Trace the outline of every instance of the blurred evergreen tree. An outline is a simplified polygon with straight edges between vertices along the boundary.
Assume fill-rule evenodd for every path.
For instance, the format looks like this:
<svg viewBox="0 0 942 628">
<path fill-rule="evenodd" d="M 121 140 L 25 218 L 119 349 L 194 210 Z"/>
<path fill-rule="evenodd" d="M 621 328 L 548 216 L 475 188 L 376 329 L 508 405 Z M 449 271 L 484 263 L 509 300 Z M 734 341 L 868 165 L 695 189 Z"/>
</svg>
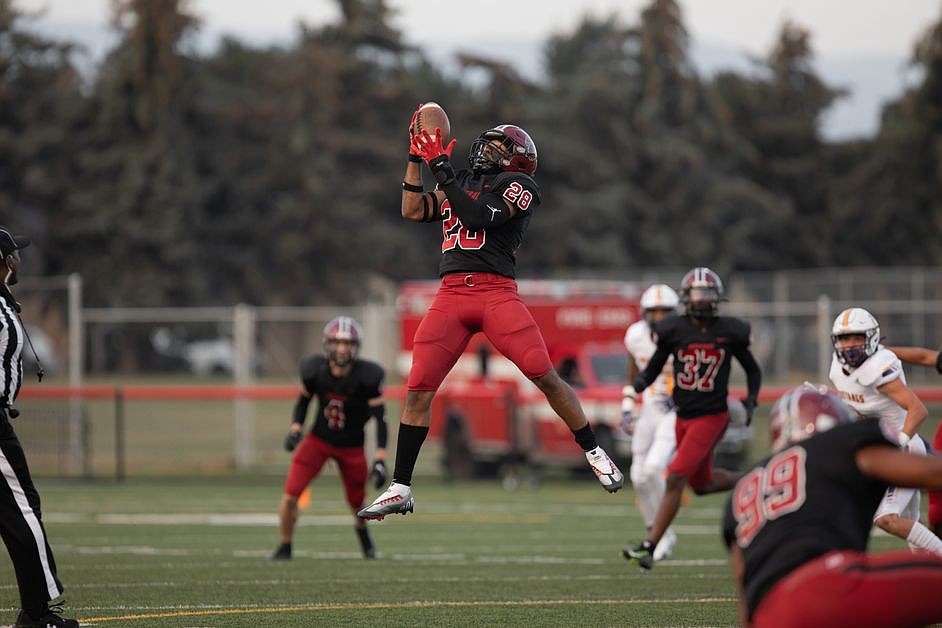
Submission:
<svg viewBox="0 0 942 628">
<path fill-rule="evenodd" d="M 767 58 L 756 62 L 756 72 L 746 76 L 725 72 L 714 78 L 714 89 L 730 112 L 730 122 L 738 136 L 747 142 L 740 170 L 745 177 L 775 198 L 788 223 L 778 222 L 770 225 L 766 235 L 774 237 L 761 248 L 771 254 L 766 261 L 774 266 L 801 267 L 828 263 L 830 237 L 828 191 L 830 185 L 828 148 L 820 133 L 822 115 L 844 91 L 827 86 L 814 71 L 810 32 L 786 21 L 772 51 Z M 784 227 L 789 235 L 787 239 L 775 237 L 777 230 Z M 770 268 L 763 264 L 751 268 Z"/>
<path fill-rule="evenodd" d="M 201 182 L 199 160 L 201 147 L 195 132 L 193 61 L 186 44 L 198 24 L 183 0 L 115 0 L 112 5 L 114 25 L 122 38 L 101 65 L 100 75 L 86 103 L 87 116 L 77 134 L 78 150 L 57 233 L 56 271 L 79 271 L 85 276 L 88 305 L 179 305 L 193 302 L 212 293 L 212 281 L 195 267 L 201 242 L 197 238 L 205 189 Z"/>
<path fill-rule="evenodd" d="M 29 261 L 29 274 L 55 271 L 50 258 L 55 255 L 54 230 L 60 215 L 60 208 L 69 188 L 69 173 L 75 148 L 73 128 L 80 124 L 83 101 L 80 76 L 70 61 L 74 46 L 37 35 L 29 27 L 39 15 L 28 15 L 16 9 L 12 0 L 0 0 L 0 224 L 27 232 L 34 242 Z"/>
<path fill-rule="evenodd" d="M 521 276 L 554 276 L 580 269 L 599 275 L 630 267 L 710 265 L 721 271 L 822 265 L 940 262 L 942 174 L 942 26 L 936 24 L 918 44 L 914 58 L 920 81 L 884 110 L 880 134 L 873 140 L 829 144 L 819 135 L 822 116 L 842 93 L 817 77 L 808 31 L 786 22 L 773 50 L 750 74 L 722 73 L 707 83 L 699 77 L 688 53 L 689 38 L 677 0 L 651 0 L 635 25 L 624 25 L 617 16 L 583 18 L 572 30 L 549 37 L 544 50 L 546 80 L 525 80 L 506 59 L 462 52 L 456 58 L 459 75 L 445 74 L 448 59 L 430 58 L 403 40 L 385 0 L 339 0 L 340 21 L 321 27 L 300 24 L 295 40 L 283 46 L 257 47 L 229 38 L 210 54 L 195 53 L 196 20 L 186 0 L 113 0 L 112 9 L 119 40 L 85 85 L 69 60 L 75 47 L 27 32 L 12 0 L 0 0 L 0 215 L 35 236 L 47 273 L 81 272 L 86 278 L 88 305 L 177 305 L 251 303 L 354 303 L 369 298 L 375 276 L 394 280 L 434 278 L 439 258 L 440 226 L 410 223 L 399 218 L 401 176 L 406 164 L 408 118 L 420 101 L 436 100 L 448 111 L 457 145 L 454 162 L 464 167 L 469 144 L 481 131 L 501 123 L 516 123 L 532 134 L 541 154 L 537 176 L 545 195 L 519 258 Z"/>
<path fill-rule="evenodd" d="M 911 63 L 920 79 L 897 100 L 889 103 L 884 107 L 879 134 L 874 140 L 855 146 L 845 175 L 831 186 L 833 237 L 837 249 L 836 264 L 922 265 L 942 263 L 942 122 L 942 20 L 929 27 L 916 44 Z"/>
</svg>

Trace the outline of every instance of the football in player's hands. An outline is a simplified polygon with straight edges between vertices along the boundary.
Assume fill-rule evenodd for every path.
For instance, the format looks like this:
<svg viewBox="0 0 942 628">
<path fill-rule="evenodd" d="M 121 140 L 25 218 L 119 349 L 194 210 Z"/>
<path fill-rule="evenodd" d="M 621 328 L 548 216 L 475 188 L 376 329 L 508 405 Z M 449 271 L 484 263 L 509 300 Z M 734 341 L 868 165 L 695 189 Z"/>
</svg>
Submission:
<svg viewBox="0 0 942 628">
<path fill-rule="evenodd" d="M 440 129 L 442 145 L 447 145 L 450 137 L 450 124 L 447 115 L 442 107 L 434 102 L 429 102 L 421 105 L 414 114 L 410 128 L 410 132 L 412 136 L 420 136 L 424 130 L 430 135 L 434 135 L 436 129 Z"/>
</svg>

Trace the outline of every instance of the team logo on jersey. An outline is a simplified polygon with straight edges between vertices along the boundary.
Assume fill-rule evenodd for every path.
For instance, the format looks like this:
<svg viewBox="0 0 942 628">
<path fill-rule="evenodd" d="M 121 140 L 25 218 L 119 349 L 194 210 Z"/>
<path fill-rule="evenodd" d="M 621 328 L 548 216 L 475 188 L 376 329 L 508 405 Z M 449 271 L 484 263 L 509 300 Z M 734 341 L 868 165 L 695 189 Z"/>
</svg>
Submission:
<svg viewBox="0 0 942 628">
<path fill-rule="evenodd" d="M 344 429 L 345 423 L 344 403 L 342 399 L 330 399 L 324 410 L 324 414 L 327 419 L 329 429 L 339 431 Z"/>
</svg>

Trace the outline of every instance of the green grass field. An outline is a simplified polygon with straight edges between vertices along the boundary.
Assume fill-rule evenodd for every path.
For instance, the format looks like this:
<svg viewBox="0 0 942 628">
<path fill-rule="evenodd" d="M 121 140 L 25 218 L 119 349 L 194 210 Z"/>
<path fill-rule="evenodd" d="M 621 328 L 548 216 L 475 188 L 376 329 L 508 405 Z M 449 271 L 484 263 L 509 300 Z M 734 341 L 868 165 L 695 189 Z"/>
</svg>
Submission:
<svg viewBox="0 0 942 628">
<path fill-rule="evenodd" d="M 133 480 L 124 484 L 39 480 L 44 516 L 66 591 L 67 607 L 84 625 L 126 627 L 330 626 L 415 625 L 448 626 L 726 626 L 735 624 L 734 591 L 718 530 L 723 496 L 693 498 L 675 523 L 680 539 L 673 557 L 644 574 L 621 559 L 620 546 L 640 539 L 642 531 L 630 488 L 609 496 L 592 480 L 554 481 L 506 492 L 496 481 L 448 485 L 424 478 L 416 484 L 417 513 L 370 524 L 379 557 L 374 562 L 362 559 L 337 477 L 331 471 L 314 482 L 312 507 L 303 512 L 295 540 L 295 559 L 285 564 L 265 560 L 277 543 L 276 513 L 281 491 L 280 477 L 228 476 L 222 479 Z M 9 559 L 0 559 L 0 621 L 12 622 L 19 600 Z M 872 544 L 880 550 L 901 544 L 883 536 Z"/>
</svg>

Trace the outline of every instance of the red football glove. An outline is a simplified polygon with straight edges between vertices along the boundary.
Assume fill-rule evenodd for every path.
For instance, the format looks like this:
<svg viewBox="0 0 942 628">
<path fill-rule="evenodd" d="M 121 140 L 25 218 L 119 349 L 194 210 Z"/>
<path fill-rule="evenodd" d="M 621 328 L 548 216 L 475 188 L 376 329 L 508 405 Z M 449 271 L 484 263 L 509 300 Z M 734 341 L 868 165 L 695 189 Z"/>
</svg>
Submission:
<svg viewBox="0 0 942 628">
<path fill-rule="evenodd" d="M 427 131 L 423 130 L 421 134 L 412 136 L 412 152 L 422 157 L 428 163 L 444 155 L 450 160 L 451 154 L 457 142 L 454 138 L 451 140 L 446 148 L 442 146 L 441 135 L 441 130 L 436 128 L 434 137 L 430 135 Z"/>
<path fill-rule="evenodd" d="M 419 103 L 417 108 L 413 114 L 409 126 L 409 133 L 410 139 L 409 152 L 410 156 L 414 155 L 420 157 L 419 153 L 415 152 L 413 145 L 413 140 L 414 136 L 412 132 L 415 126 L 416 119 L 420 110 L 424 103 Z"/>
</svg>

